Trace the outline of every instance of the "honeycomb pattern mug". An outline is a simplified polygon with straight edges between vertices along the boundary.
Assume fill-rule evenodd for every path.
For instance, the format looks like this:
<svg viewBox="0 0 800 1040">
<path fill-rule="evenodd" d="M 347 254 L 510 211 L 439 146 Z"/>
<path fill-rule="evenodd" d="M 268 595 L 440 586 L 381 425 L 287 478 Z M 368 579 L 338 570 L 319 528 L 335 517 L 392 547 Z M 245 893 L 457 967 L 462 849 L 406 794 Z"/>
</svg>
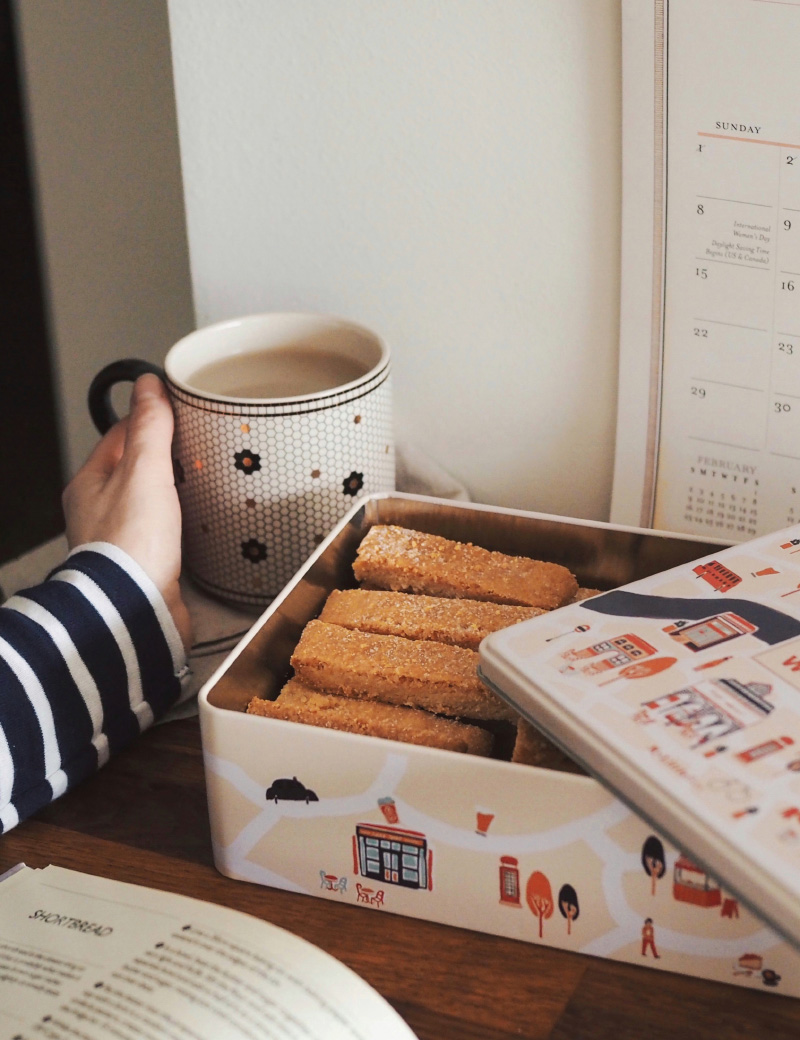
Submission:
<svg viewBox="0 0 800 1040">
<path fill-rule="evenodd" d="M 296 313 L 267 313 L 229 320 L 197 330 L 177 342 L 167 354 L 163 368 L 134 358 L 113 362 L 96 375 L 89 390 L 89 411 L 101 434 L 118 420 L 110 400 L 113 385 L 151 371 L 161 376 L 166 383 L 175 415 L 173 462 L 183 518 L 184 567 L 191 578 L 205 592 L 236 605 L 261 608 L 272 600 L 359 495 L 394 490 L 395 474 L 389 349 L 383 339 L 364 327 L 336 317 Z"/>
</svg>

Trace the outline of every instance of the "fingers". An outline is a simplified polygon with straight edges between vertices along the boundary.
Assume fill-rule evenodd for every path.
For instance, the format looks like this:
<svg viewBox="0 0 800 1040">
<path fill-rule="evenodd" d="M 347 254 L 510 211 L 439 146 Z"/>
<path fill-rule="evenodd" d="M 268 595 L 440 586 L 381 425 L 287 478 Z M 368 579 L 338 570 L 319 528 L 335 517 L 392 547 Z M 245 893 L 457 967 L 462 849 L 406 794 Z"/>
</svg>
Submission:
<svg viewBox="0 0 800 1040">
<path fill-rule="evenodd" d="M 174 424 L 173 413 L 163 383 L 155 375 L 147 374 L 140 377 L 134 385 L 124 444 L 125 461 L 147 465 L 152 475 L 167 476 L 172 480 L 171 446 Z"/>
<path fill-rule="evenodd" d="M 76 479 L 83 476 L 107 479 L 117 466 L 124 450 L 127 425 L 127 416 L 115 424 L 102 438 L 95 447 L 77 475 Z"/>
</svg>

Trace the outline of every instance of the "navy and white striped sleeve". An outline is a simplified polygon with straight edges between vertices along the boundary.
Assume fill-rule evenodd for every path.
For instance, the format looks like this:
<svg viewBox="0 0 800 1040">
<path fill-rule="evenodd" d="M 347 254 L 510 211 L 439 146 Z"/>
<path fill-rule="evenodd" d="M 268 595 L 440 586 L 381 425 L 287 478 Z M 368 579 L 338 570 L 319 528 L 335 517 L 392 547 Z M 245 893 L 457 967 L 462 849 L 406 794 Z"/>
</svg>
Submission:
<svg viewBox="0 0 800 1040">
<path fill-rule="evenodd" d="M 182 642 L 169 611 L 154 583 L 124 551 L 105 542 L 78 546 L 44 583 L 14 595 L 0 609 L 0 832 L 4 832 L 92 773 L 179 700 L 188 670 Z"/>
</svg>

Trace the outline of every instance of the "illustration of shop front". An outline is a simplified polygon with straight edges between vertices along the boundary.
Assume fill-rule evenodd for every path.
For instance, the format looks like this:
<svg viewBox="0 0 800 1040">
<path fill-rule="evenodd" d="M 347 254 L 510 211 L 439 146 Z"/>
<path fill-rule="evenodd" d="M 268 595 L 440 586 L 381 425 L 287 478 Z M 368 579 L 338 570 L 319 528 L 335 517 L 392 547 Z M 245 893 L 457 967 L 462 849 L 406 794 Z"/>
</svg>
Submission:
<svg viewBox="0 0 800 1040">
<path fill-rule="evenodd" d="M 757 626 L 749 622 L 732 612 L 725 612 L 697 621 L 679 620 L 663 629 L 664 632 L 689 649 L 697 652 L 741 636 L 757 632 Z"/>
<path fill-rule="evenodd" d="M 432 852 L 428 847 L 426 837 L 418 832 L 358 823 L 353 840 L 354 869 L 357 874 L 386 883 L 414 889 L 432 889 Z"/>
<path fill-rule="evenodd" d="M 704 681 L 644 703 L 637 722 L 658 722 L 698 738 L 693 748 L 757 724 L 765 719 L 774 709 L 768 698 L 773 690 L 769 684 L 754 682 L 749 683 L 730 678 Z"/>
<path fill-rule="evenodd" d="M 622 667 L 652 655 L 656 652 L 656 648 L 634 633 L 628 633 L 597 643 L 579 650 L 573 649 L 564 652 L 560 655 L 566 663 L 560 670 L 563 674 L 577 670 L 574 662 L 589 661 L 579 670 L 586 675 L 591 675 Z"/>
</svg>

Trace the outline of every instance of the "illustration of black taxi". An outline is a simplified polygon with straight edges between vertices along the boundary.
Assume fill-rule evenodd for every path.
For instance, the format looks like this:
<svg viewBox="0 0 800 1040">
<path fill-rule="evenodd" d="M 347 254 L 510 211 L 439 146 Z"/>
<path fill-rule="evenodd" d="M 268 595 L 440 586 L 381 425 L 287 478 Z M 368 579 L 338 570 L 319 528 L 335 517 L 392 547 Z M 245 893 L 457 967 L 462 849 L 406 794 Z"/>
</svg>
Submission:
<svg viewBox="0 0 800 1040">
<path fill-rule="evenodd" d="M 274 780 L 266 792 L 266 800 L 276 802 L 280 800 L 303 801 L 307 803 L 319 800 L 317 794 L 307 787 L 295 777 L 289 778 L 280 778 Z"/>
</svg>

